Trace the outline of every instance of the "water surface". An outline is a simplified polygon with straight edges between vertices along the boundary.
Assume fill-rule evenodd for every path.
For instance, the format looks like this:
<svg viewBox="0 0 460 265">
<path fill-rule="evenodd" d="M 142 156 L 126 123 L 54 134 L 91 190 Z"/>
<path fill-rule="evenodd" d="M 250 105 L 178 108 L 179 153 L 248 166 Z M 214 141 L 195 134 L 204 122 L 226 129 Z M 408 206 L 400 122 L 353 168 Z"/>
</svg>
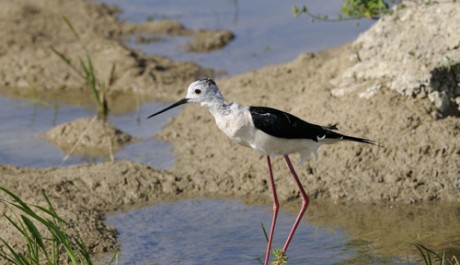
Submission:
<svg viewBox="0 0 460 265">
<path fill-rule="evenodd" d="M 311 24 L 309 16 L 293 17 L 292 6 L 308 6 L 312 13 L 317 14 L 335 16 L 340 9 L 342 1 L 334 0 L 298 0 L 294 1 L 264 0 L 241 1 L 235 0 L 177 0 L 173 1 L 161 0 L 98 0 L 105 3 L 113 4 L 123 9 L 119 19 L 140 23 L 150 18 L 157 19 L 169 18 L 181 22 L 189 29 L 224 29 L 232 32 L 237 36 L 228 46 L 223 49 L 207 53 L 187 53 L 184 48 L 187 38 L 181 37 L 163 36 L 163 41 L 146 44 L 138 44 L 131 40 L 135 38 L 128 39 L 128 45 L 141 50 L 148 54 L 161 54 L 176 60 L 193 61 L 203 66 L 225 71 L 231 75 L 245 72 L 268 65 L 286 62 L 294 59 L 301 53 L 318 51 L 352 41 L 362 32 L 368 29 L 375 22 L 370 20 L 356 20 L 336 22 L 325 22 L 317 21 Z"/>
<path fill-rule="evenodd" d="M 248 205 L 232 200 L 222 200 L 198 199 L 163 204 L 108 216 L 106 222 L 116 228 L 119 233 L 119 239 L 121 243 L 120 264 L 182 264 L 186 265 L 207 264 L 231 265 L 236 264 L 259 264 L 259 259 L 263 260 L 265 256 L 266 242 L 261 226 L 261 222 L 269 231 L 272 215 L 271 207 Z M 312 265 L 337 264 L 413 264 L 406 262 L 404 258 L 384 257 L 367 251 L 370 242 L 357 244 L 350 236 L 343 232 L 341 228 L 328 226 L 316 226 L 303 221 L 299 226 L 288 250 L 288 264 L 308 264 Z M 273 247 L 278 248 L 282 247 L 295 219 L 295 215 L 280 210 L 274 238 Z"/>
<path fill-rule="evenodd" d="M 88 108 L 65 105 L 50 101 L 39 101 L 35 102 L 4 97 L 0 97 L 0 119 L 2 123 L 0 130 L 0 159 L 3 163 L 31 167 L 64 166 L 86 162 L 97 162 L 108 160 L 108 157 L 91 158 L 75 155 L 71 155 L 68 160 L 63 161 L 66 153 L 43 138 L 43 134 L 53 127 L 65 122 L 69 122 L 75 119 L 85 117 L 91 117 L 95 115 L 95 110 Z M 159 168 L 167 168 L 173 165 L 175 158 L 172 153 L 172 145 L 156 140 L 153 137 L 165 124 L 169 118 L 178 113 L 179 109 L 173 110 L 160 116 L 153 121 L 145 118 L 155 110 L 163 108 L 166 104 L 153 102 L 140 105 L 139 110 L 135 112 L 112 114 L 108 117 L 108 122 L 113 124 L 121 130 L 133 136 L 141 139 L 141 141 L 130 144 L 113 155 L 116 160 L 122 160 L 127 159 L 141 162 Z"/>
</svg>

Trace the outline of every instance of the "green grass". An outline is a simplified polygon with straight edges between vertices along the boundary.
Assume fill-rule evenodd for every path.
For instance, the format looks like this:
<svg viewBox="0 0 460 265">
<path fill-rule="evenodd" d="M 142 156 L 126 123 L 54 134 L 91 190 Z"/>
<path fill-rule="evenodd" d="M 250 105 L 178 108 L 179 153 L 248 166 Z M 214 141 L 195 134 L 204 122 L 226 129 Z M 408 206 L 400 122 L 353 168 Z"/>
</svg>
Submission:
<svg viewBox="0 0 460 265">
<path fill-rule="evenodd" d="M 364 18 L 375 20 L 379 18 L 384 15 L 392 13 L 388 2 L 392 1 L 380 0 L 343 0 L 340 12 L 335 18 L 332 18 L 327 15 L 317 15 L 313 14 L 307 6 L 298 7 L 294 5 L 292 9 L 294 17 L 304 14 L 310 16 L 313 22 L 317 20 L 324 21 L 335 22 L 333 21 L 356 20 Z"/>
<path fill-rule="evenodd" d="M 272 263 L 272 265 L 283 265 L 287 264 L 288 257 L 287 259 L 287 257 L 282 249 L 283 248 L 276 248 L 272 250 L 272 253 L 274 257 Z M 261 224 L 261 228 L 263 232 L 265 238 L 268 243 L 268 239 L 269 240 L 267 232 L 262 222 Z M 261 264 L 263 264 L 263 260 L 259 255 L 258 260 Z"/>
<path fill-rule="evenodd" d="M 19 237 L 23 237 L 25 244 L 25 249 L 18 250 L 16 245 L 13 245 L 3 238 L 0 238 L 0 259 L 6 260 L 8 264 L 29 265 L 40 265 L 44 264 L 49 265 L 65 264 L 80 265 L 93 265 L 90 252 L 77 232 L 71 229 L 70 225 L 59 215 L 44 192 L 41 193 L 46 202 L 46 207 L 27 204 L 15 194 L 5 188 L 0 187 L 0 192 L 4 193 L 8 199 L 0 199 L 0 203 L 4 204 L 8 209 L 12 210 L 10 215 L 4 214 L 3 218 L 6 218 L 12 229 L 17 231 Z M 117 264 L 118 252 L 113 257 L 109 264 L 113 263 Z"/>
<path fill-rule="evenodd" d="M 429 248 L 420 243 L 415 243 L 414 245 L 418 250 L 423 261 L 423 264 L 428 265 L 460 265 L 460 263 L 456 257 L 457 256 L 447 257 L 446 258 L 446 254 L 444 251 L 440 253 L 435 251 L 435 250 Z"/>
<path fill-rule="evenodd" d="M 91 90 L 96 102 L 98 111 L 98 117 L 105 120 L 107 116 L 109 111 L 106 99 L 104 92 L 104 84 L 98 81 L 95 71 L 93 61 L 85 44 L 80 37 L 80 36 L 75 28 L 68 18 L 64 16 L 63 18 L 64 22 L 72 33 L 76 40 L 79 42 L 83 49 L 85 54 L 84 58 L 80 57 L 78 59 L 78 63 L 73 62 L 71 58 L 62 52 L 59 51 L 53 46 L 50 47 L 51 51 L 57 55 L 64 63 L 86 82 L 87 87 Z"/>
</svg>

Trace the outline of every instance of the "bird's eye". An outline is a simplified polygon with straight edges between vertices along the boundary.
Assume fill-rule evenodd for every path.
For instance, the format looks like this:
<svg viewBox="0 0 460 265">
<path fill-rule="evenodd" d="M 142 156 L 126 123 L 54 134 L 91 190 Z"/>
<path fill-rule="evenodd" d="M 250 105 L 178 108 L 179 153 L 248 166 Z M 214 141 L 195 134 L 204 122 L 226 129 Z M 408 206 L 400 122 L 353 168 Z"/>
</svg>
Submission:
<svg viewBox="0 0 460 265">
<path fill-rule="evenodd" d="M 199 89 L 195 89 L 195 93 L 198 94 L 202 93 L 201 92 L 201 90 Z"/>
</svg>

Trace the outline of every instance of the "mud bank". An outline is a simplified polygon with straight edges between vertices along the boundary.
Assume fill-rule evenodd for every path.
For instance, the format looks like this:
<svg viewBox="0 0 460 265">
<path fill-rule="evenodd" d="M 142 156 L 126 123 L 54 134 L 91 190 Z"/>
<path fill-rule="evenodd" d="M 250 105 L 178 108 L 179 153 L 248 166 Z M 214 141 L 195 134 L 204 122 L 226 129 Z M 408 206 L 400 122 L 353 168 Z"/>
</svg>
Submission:
<svg viewBox="0 0 460 265">
<path fill-rule="evenodd" d="M 96 74 L 100 82 L 104 83 L 109 97 L 113 94 L 131 92 L 157 98 L 161 98 L 166 92 L 175 94 L 171 90 L 179 84 L 184 85 L 195 79 L 205 76 L 211 76 L 213 71 L 188 62 L 175 62 L 167 58 L 159 56 L 148 56 L 129 49 L 122 43 L 124 36 L 137 32 L 143 32 L 158 33 L 162 30 L 167 30 L 170 24 L 160 23 L 154 23 L 155 27 L 149 27 L 150 23 L 135 26 L 117 20 L 118 9 L 102 4 L 97 4 L 85 0 L 64 2 L 53 0 L 28 1 L 2 1 L 0 14 L 3 18 L 0 22 L 0 26 L 5 29 L 0 34 L 0 86 L 18 90 L 23 94 L 28 94 L 52 90 L 64 93 L 68 91 L 80 91 L 84 89 L 85 81 L 52 52 L 51 47 L 68 56 L 72 61 L 76 62 L 85 57 L 85 47 L 93 60 Z M 67 17 L 80 36 L 79 42 L 62 18 Z M 189 35 L 203 36 L 202 32 L 194 33 L 188 30 Z M 200 43 L 200 37 L 196 37 L 191 43 Z"/>
<path fill-rule="evenodd" d="M 366 100 L 354 95 L 348 95 L 338 98 L 331 96 L 329 81 L 350 66 L 349 56 L 355 52 L 349 45 L 315 54 L 304 54 L 295 61 L 282 65 L 272 66 L 228 79 L 219 80 L 219 84 L 226 98 L 243 104 L 272 106 L 285 110 L 314 123 L 326 125 L 336 123 L 342 133 L 365 137 L 378 141 L 383 147 L 344 142 L 333 146 L 320 147 L 318 161 L 311 160 L 299 169 L 302 180 L 308 193 L 314 198 L 328 199 L 339 202 L 349 201 L 372 202 L 398 202 L 411 203 L 423 201 L 435 201 L 458 202 L 460 197 L 460 176 L 459 172 L 460 144 L 458 140 L 460 124 L 458 118 L 452 117 L 437 121 L 426 112 L 430 107 L 430 102 L 399 96 L 396 92 L 382 90 L 378 95 Z M 215 189 L 220 190 L 229 185 L 252 194 L 260 192 L 268 194 L 268 187 L 253 189 L 266 181 L 266 170 L 263 156 L 233 143 L 217 129 L 211 116 L 199 107 L 186 105 L 186 110 L 173 120 L 161 135 L 163 139 L 174 143 L 175 151 L 180 159 L 171 171 L 179 176 L 218 176 L 222 181 Z M 280 184 L 278 188 L 284 199 L 298 197 L 298 191 L 281 159 L 275 159 L 275 178 Z"/>
</svg>

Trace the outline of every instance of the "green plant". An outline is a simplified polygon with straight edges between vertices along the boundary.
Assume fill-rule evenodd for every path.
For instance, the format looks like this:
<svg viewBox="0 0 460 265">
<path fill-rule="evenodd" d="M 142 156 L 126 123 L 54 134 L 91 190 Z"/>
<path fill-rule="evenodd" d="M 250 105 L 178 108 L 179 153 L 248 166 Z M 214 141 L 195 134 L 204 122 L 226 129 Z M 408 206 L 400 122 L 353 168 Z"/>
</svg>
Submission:
<svg viewBox="0 0 460 265">
<path fill-rule="evenodd" d="M 272 264 L 275 265 L 283 265 L 287 264 L 288 257 L 287 259 L 287 257 L 282 249 L 283 248 L 277 248 L 272 250 L 272 253 L 274 257 Z M 261 228 L 263 232 L 265 238 L 268 243 L 268 234 L 262 222 L 261 224 Z M 262 260 L 259 255 L 258 259 L 261 264 L 263 264 Z"/>
<path fill-rule="evenodd" d="M 419 243 L 415 243 L 414 245 L 418 250 L 419 251 L 425 265 L 432 265 L 436 264 L 443 265 L 460 265 L 460 263 L 456 257 L 452 256 L 450 259 L 446 257 L 446 253 L 444 251 L 440 254 L 433 250 L 428 248 L 425 246 Z"/>
<path fill-rule="evenodd" d="M 317 20 L 328 21 L 341 21 L 347 19 L 359 19 L 363 18 L 372 19 L 376 19 L 391 12 L 388 1 L 382 0 L 343 0 L 342 6 L 340 10 L 340 14 L 335 18 L 331 18 L 327 15 L 316 15 L 311 12 L 307 6 L 298 7 L 293 5 L 293 15 L 296 17 L 302 14 L 305 14 L 311 17 L 313 21 Z"/>
<path fill-rule="evenodd" d="M 282 265 L 287 264 L 287 261 L 288 259 L 284 252 L 281 248 L 277 248 L 272 251 L 272 252 L 274 256 L 274 261 L 271 263 L 274 265 Z"/>
<path fill-rule="evenodd" d="M 75 38 L 80 44 L 83 48 L 85 55 L 84 60 L 82 57 L 78 58 L 79 66 L 74 63 L 67 55 L 59 51 L 53 46 L 50 47 L 53 53 L 54 53 L 67 65 L 79 76 L 85 80 L 86 84 L 92 92 L 97 104 L 98 112 L 98 117 L 105 120 L 109 111 L 103 88 L 104 87 L 102 83 L 98 81 L 95 72 L 92 59 L 85 44 L 81 40 L 80 36 L 73 25 L 68 18 L 64 16 L 63 19 L 65 23 L 73 34 Z"/>
<path fill-rule="evenodd" d="M 355 18 L 359 18 L 378 19 L 382 15 L 386 15 L 389 11 L 389 5 L 383 0 L 344 0 L 341 8 L 341 12 L 347 17 Z"/>
<path fill-rule="evenodd" d="M 21 200 L 17 195 L 3 187 L 0 187 L 0 191 L 6 194 L 11 200 L 0 199 L 0 203 L 3 203 L 8 209 L 19 212 L 12 217 L 5 214 L 3 215 L 25 241 L 25 251 L 17 251 L 14 246 L 1 237 L 0 240 L 0 258 L 11 264 L 26 265 L 37 265 L 41 264 L 54 265 L 65 263 L 75 265 L 89 265 L 93 264 L 89 251 L 80 237 L 75 231 L 68 232 L 70 225 L 63 218 L 59 216 L 46 194 L 42 190 L 42 194 L 48 206 L 44 207 L 37 205 L 30 205 Z M 109 264 L 116 263 L 118 254 L 116 253 Z"/>
</svg>

